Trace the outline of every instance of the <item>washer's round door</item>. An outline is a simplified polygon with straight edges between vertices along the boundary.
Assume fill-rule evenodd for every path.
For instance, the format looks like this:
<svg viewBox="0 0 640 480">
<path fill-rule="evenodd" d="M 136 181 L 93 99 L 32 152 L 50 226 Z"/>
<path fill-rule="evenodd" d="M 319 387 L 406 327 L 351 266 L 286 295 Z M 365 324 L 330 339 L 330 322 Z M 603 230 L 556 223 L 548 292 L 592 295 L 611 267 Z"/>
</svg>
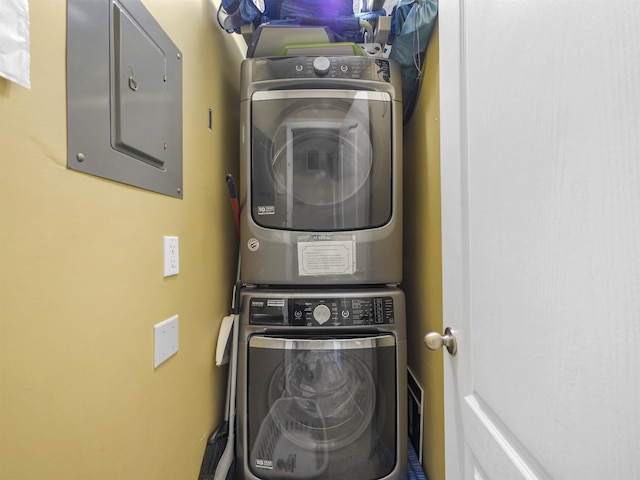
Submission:
<svg viewBox="0 0 640 480">
<path fill-rule="evenodd" d="M 323 431 L 316 436 L 316 444 L 328 450 L 339 449 L 353 442 L 368 428 L 374 415 L 376 403 L 376 386 L 371 372 L 362 360 L 347 351 L 324 351 L 296 351 L 281 365 L 272 378 L 269 393 L 270 404 L 273 405 L 283 398 L 291 399 L 289 409 L 278 409 L 275 420 L 278 425 L 312 425 Z M 291 436 L 290 440 L 300 443 L 304 441 L 303 428 L 282 428 L 285 435 Z"/>
<path fill-rule="evenodd" d="M 246 457 L 252 472 L 260 478 L 278 479 L 347 478 L 384 478 L 397 466 L 398 437 L 396 344 L 393 335 L 385 334 L 357 337 L 284 337 L 256 334 L 249 338 L 248 360 L 246 420 L 247 428 Z"/>
</svg>

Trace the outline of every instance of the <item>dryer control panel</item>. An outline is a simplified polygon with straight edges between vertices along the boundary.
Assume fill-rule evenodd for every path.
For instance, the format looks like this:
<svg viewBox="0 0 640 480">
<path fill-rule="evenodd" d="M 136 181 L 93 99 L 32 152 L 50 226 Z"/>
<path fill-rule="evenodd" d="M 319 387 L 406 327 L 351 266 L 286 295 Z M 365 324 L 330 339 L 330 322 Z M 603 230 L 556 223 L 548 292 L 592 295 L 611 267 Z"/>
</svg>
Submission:
<svg viewBox="0 0 640 480">
<path fill-rule="evenodd" d="M 251 298 L 249 302 L 249 320 L 252 325 L 290 326 L 328 326 L 332 327 L 341 326 L 353 326 L 394 324 L 394 306 L 392 297 L 358 297 L 356 298 L 288 298 L 284 299 L 264 298 Z"/>
<path fill-rule="evenodd" d="M 337 56 L 333 57 L 317 56 L 295 56 L 293 57 L 276 57 L 255 59 L 253 63 L 252 78 L 253 82 L 281 79 L 315 79 L 319 78 L 334 79 L 346 79 L 369 80 L 387 83 L 391 81 L 391 71 L 390 60 L 386 59 L 361 56 Z"/>
</svg>

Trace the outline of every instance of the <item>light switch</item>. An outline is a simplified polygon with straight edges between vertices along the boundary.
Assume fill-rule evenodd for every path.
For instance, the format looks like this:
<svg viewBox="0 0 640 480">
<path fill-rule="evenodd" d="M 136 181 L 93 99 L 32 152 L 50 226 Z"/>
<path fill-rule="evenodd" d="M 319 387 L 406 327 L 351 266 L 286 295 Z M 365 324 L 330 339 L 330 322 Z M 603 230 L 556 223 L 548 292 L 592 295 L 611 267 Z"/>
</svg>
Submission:
<svg viewBox="0 0 640 480">
<path fill-rule="evenodd" d="M 154 328 L 154 367 L 156 368 L 170 357 L 177 353 L 178 349 L 178 314 L 168 319 L 155 325 Z"/>
</svg>

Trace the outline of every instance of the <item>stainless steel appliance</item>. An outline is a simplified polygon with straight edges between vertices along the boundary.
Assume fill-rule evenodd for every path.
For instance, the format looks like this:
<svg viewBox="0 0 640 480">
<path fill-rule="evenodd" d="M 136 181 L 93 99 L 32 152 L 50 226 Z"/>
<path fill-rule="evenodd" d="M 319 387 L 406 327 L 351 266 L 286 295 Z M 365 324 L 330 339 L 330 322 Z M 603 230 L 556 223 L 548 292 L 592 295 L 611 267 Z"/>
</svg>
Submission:
<svg viewBox="0 0 640 480">
<path fill-rule="evenodd" d="M 401 71 L 393 60 L 361 56 L 311 57 L 305 55 L 248 59 L 243 62 L 241 73 L 241 150 L 240 177 L 242 283 L 258 285 L 353 285 L 398 284 L 402 279 L 402 169 L 401 154 L 402 138 Z"/>
<path fill-rule="evenodd" d="M 404 294 L 398 288 L 382 287 L 363 289 L 277 289 L 245 288 L 241 294 L 241 305 L 238 358 L 238 418 L 236 444 L 237 478 L 244 479 L 405 479 L 407 474 L 406 345 Z"/>
</svg>

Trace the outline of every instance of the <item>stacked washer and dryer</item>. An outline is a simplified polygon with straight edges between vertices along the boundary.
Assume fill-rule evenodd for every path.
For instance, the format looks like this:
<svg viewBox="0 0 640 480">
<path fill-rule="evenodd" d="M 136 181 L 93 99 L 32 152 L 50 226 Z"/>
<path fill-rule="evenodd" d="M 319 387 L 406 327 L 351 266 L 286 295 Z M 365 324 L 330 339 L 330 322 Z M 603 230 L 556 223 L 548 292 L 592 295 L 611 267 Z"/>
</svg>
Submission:
<svg viewBox="0 0 640 480">
<path fill-rule="evenodd" d="M 401 479 L 407 476 L 406 336 L 404 295 L 398 286 L 402 279 L 402 117 L 400 68 L 392 59 L 365 56 L 286 56 L 253 58 L 243 61 L 241 73 L 241 153 L 240 180 L 242 281 L 238 351 L 236 477 L 246 479 Z"/>
</svg>

